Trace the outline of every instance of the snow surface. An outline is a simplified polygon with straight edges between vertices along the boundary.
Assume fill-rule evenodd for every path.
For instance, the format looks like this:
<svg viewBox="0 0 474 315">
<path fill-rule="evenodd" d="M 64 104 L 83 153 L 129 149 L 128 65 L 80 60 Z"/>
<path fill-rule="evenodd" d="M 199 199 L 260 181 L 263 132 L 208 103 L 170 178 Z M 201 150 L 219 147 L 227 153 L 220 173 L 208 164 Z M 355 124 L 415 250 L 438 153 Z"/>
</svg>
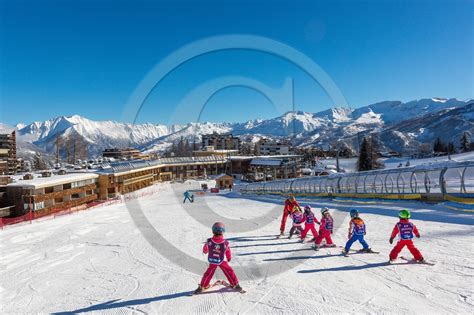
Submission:
<svg viewBox="0 0 474 315">
<path fill-rule="evenodd" d="M 276 213 L 267 223 L 255 225 L 255 230 L 246 232 L 235 231 L 234 225 L 228 224 L 226 237 L 230 240 L 233 251 L 233 259 L 230 264 L 238 271 L 245 266 L 264 266 L 270 262 L 281 264 L 281 273 L 268 277 L 241 280 L 241 285 L 249 291 L 244 295 L 220 287 L 207 294 L 191 297 L 187 296 L 197 285 L 201 276 L 179 267 L 153 249 L 135 225 L 124 203 L 111 205 L 22 225 L 10 226 L 0 232 L 1 272 L 0 280 L 1 314 L 75 312 L 175 314 L 206 313 L 216 314 L 335 313 L 473 314 L 474 251 L 472 247 L 474 218 L 471 213 L 446 210 L 444 206 L 410 202 L 388 202 L 369 204 L 355 204 L 339 201 L 300 201 L 317 207 L 316 212 L 323 204 L 335 210 L 336 229 L 332 239 L 338 244 L 345 244 L 349 219 L 347 212 L 351 206 L 357 206 L 368 227 L 367 239 L 373 249 L 382 251 L 380 255 L 354 254 L 347 258 L 340 256 L 338 248 L 313 251 L 309 243 L 300 244 L 293 240 L 273 238 L 278 231 L 282 200 L 275 197 L 243 198 L 237 193 L 199 196 L 195 194 L 196 203 L 181 205 L 181 199 L 183 190 L 199 187 L 200 183 L 188 180 L 185 184 L 159 184 L 141 191 L 151 193 L 127 205 L 130 211 L 137 211 L 138 204 L 162 236 L 192 257 L 202 260 L 202 273 L 206 267 L 205 258 L 201 253 L 202 243 L 209 235 L 210 227 L 201 224 L 191 217 L 186 210 L 199 212 L 206 216 L 205 204 L 228 221 L 239 220 L 254 222 L 261 214 Z M 435 266 L 408 264 L 401 261 L 395 265 L 385 265 L 391 247 L 388 243 L 390 232 L 397 220 L 397 211 L 405 206 L 413 210 L 413 221 L 421 231 L 422 239 L 414 241 L 427 259 L 436 262 Z M 215 217 L 203 217 L 212 223 Z M 409 257 L 407 250 L 401 253 Z"/>
<path fill-rule="evenodd" d="M 379 159 L 384 163 L 386 169 L 390 169 L 397 168 L 401 162 L 404 167 L 407 161 L 409 161 L 411 166 L 424 165 L 428 165 L 433 163 L 448 162 L 448 156 L 438 156 L 440 157 L 435 157 L 420 159 L 413 159 L 405 157 L 398 158 L 398 157 L 387 158 L 383 158 Z M 340 167 L 344 169 L 347 172 L 356 172 L 357 158 L 340 158 L 339 161 Z M 474 151 L 469 152 L 450 155 L 452 160 L 461 162 L 466 161 L 474 161 Z M 336 158 L 331 158 L 320 161 L 326 165 L 336 164 Z"/>
</svg>

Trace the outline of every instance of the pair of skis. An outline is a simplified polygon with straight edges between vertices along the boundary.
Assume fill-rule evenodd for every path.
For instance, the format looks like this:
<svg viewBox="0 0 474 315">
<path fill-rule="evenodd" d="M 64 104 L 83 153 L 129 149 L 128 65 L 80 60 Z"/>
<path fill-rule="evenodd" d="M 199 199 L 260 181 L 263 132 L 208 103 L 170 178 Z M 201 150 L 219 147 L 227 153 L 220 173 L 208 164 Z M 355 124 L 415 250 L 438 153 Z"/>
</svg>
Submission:
<svg viewBox="0 0 474 315">
<path fill-rule="evenodd" d="M 237 289 L 230 285 L 227 281 L 223 280 L 216 280 L 216 281 L 207 287 L 205 288 L 199 288 L 195 290 L 195 291 L 191 293 L 191 297 L 193 295 L 197 295 L 207 291 L 212 288 L 218 285 L 221 285 L 225 287 L 230 288 L 242 294 L 247 292 L 245 290 L 241 288 L 239 289 Z"/>
<path fill-rule="evenodd" d="M 431 266 L 434 266 L 435 264 L 435 263 L 424 260 L 422 261 L 418 261 L 413 258 L 410 258 L 403 256 L 398 257 L 402 260 L 406 261 L 407 264 L 423 264 Z M 391 261 L 389 261 L 388 264 L 393 264 L 393 262 Z"/>
</svg>

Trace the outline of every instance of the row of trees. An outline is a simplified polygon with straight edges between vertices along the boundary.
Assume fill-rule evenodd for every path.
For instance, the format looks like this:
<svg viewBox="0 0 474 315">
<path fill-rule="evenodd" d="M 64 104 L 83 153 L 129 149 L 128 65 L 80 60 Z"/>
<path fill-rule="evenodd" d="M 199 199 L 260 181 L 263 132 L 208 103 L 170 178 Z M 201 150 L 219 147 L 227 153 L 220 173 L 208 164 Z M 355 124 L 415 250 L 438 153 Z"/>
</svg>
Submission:
<svg viewBox="0 0 474 315">
<path fill-rule="evenodd" d="M 180 138 L 174 141 L 171 146 L 163 155 L 166 157 L 189 157 L 193 155 L 193 151 L 197 150 L 200 148 L 200 144 L 195 141 L 191 142 L 186 138 L 182 137 L 180 137 Z"/>
<path fill-rule="evenodd" d="M 439 154 L 451 154 L 459 152 L 468 152 L 474 150 L 474 147 L 471 141 L 471 134 L 467 131 L 461 135 L 459 147 L 457 149 L 453 142 L 448 142 L 446 143 L 442 141 L 439 137 L 435 140 L 433 147 L 433 152 Z"/>
<path fill-rule="evenodd" d="M 77 160 L 88 160 L 88 145 L 84 138 L 76 133 L 70 134 L 72 135 L 64 136 L 58 135 L 55 140 L 56 158 L 56 163 L 61 163 L 61 157 L 64 157 L 66 163 L 75 164 Z"/>
</svg>

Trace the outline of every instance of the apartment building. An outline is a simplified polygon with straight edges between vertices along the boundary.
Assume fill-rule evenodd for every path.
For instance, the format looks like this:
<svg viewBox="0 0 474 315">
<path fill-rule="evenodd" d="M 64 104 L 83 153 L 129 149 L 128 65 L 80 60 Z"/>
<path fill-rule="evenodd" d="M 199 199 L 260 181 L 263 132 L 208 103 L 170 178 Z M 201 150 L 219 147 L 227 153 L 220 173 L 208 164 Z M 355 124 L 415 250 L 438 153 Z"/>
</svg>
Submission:
<svg viewBox="0 0 474 315">
<path fill-rule="evenodd" d="M 290 143 L 290 142 L 282 140 L 283 141 L 276 141 L 264 138 L 264 139 L 259 140 L 255 145 L 255 149 L 256 155 L 287 155 L 292 154 L 292 147 Z"/>
<path fill-rule="evenodd" d="M 11 133 L 4 134 L 0 134 L 0 175 L 11 175 L 16 174 L 17 170 L 17 160 L 16 153 L 17 155 L 16 144 L 16 131 L 12 131 Z"/>
<path fill-rule="evenodd" d="M 215 132 L 211 134 L 202 135 L 202 148 L 205 148 L 211 146 L 216 150 L 235 150 L 240 151 L 241 147 L 241 142 L 240 138 L 236 137 L 231 134 L 219 134 Z"/>
</svg>

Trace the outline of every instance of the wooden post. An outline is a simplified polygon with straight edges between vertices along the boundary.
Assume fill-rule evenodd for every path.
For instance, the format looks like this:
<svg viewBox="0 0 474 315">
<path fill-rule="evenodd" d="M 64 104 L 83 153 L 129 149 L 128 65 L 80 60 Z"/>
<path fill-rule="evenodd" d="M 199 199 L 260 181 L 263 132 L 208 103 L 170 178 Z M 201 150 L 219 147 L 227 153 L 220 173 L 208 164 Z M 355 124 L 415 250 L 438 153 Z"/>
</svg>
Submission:
<svg viewBox="0 0 474 315">
<path fill-rule="evenodd" d="M 29 215 L 30 225 L 32 222 L 32 208 L 31 195 L 29 198 Z"/>
</svg>

